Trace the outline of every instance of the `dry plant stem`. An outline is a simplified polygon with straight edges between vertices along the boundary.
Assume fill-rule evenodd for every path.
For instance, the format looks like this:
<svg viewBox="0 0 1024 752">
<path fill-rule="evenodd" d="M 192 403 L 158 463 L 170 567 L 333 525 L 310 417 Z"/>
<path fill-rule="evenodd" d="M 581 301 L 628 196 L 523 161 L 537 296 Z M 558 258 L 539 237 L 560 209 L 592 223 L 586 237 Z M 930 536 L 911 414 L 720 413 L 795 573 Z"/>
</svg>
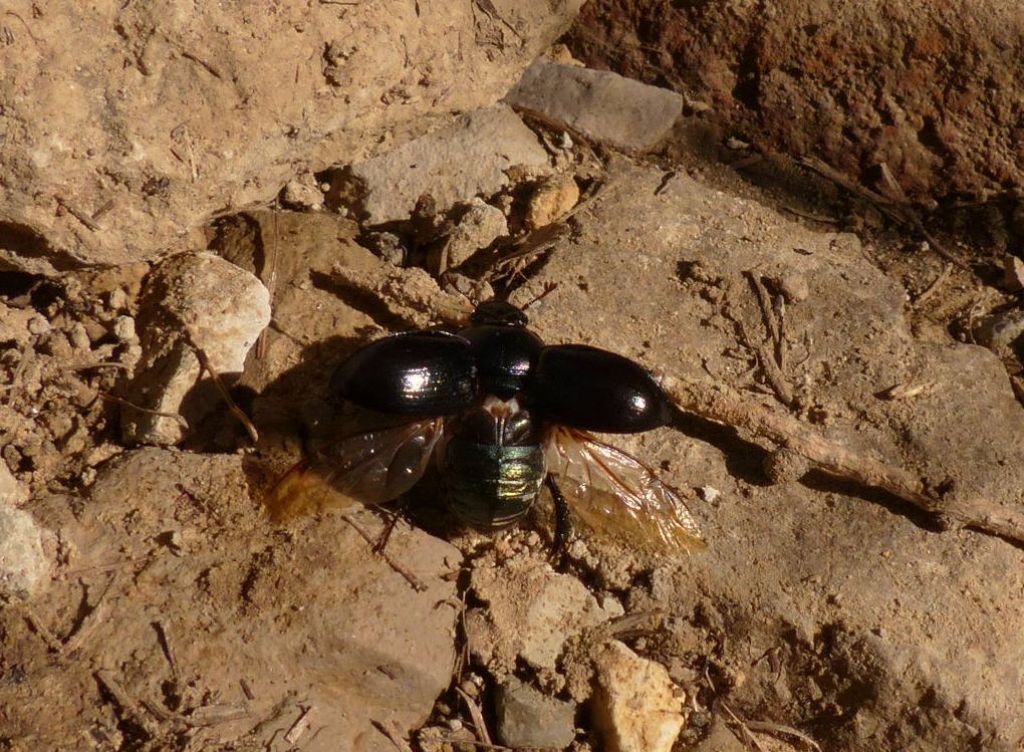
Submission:
<svg viewBox="0 0 1024 752">
<path fill-rule="evenodd" d="M 490 736 L 481 710 L 477 703 L 465 692 L 460 688 L 456 686 L 456 691 L 460 696 L 470 715 L 479 740 L 486 744 L 492 744 L 492 740 Z"/>
<path fill-rule="evenodd" d="M 154 410 L 140 406 L 126 399 L 98 389 L 97 392 L 102 398 L 122 404 L 143 413 L 172 419 L 176 421 L 187 431 L 189 426 L 185 418 L 179 414 Z"/>
<path fill-rule="evenodd" d="M 112 671 L 102 668 L 94 673 L 95 678 L 109 693 L 124 712 L 128 714 L 151 736 L 156 736 L 156 730 L 148 714 L 144 710 L 143 704 L 131 697 L 117 679 Z"/>
<path fill-rule="evenodd" d="M 771 451 L 784 446 L 811 461 L 819 469 L 836 477 L 853 481 L 864 486 L 880 488 L 932 515 L 946 527 L 970 527 L 1024 545 L 1024 512 L 1012 507 L 999 505 L 982 498 L 940 497 L 930 490 L 924 479 L 909 471 L 862 455 L 827 439 L 791 415 L 771 409 L 745 397 L 726 386 L 694 383 L 666 377 L 661 384 L 665 392 L 680 409 L 713 421 L 749 432 L 757 442 Z"/>
<path fill-rule="evenodd" d="M 377 552 L 393 570 L 404 578 L 415 591 L 419 592 L 424 592 L 427 588 L 416 576 L 398 563 L 384 551 L 382 550 Z M 375 546 L 375 541 L 372 535 L 348 515 L 342 515 L 342 519 L 348 524 L 371 546 Z"/>
<path fill-rule="evenodd" d="M 843 174 L 820 160 L 812 157 L 807 157 L 798 161 L 804 166 L 872 204 L 880 211 L 891 219 L 902 224 L 909 224 L 925 238 L 933 250 L 944 259 L 966 271 L 971 271 L 970 266 L 947 249 L 932 235 L 928 232 L 923 223 L 909 203 L 905 195 L 892 178 L 887 166 L 882 163 L 882 177 L 891 188 L 895 187 L 895 192 L 898 201 L 871 190 L 853 181 Z"/>
<path fill-rule="evenodd" d="M 761 721 L 753 721 L 747 720 L 746 724 L 749 729 L 753 731 L 767 733 L 775 735 L 788 736 L 797 739 L 818 752 L 822 752 L 819 744 L 810 737 L 797 729 L 784 725 Z"/>
<path fill-rule="evenodd" d="M 221 379 L 217 371 L 213 369 L 205 352 L 196 346 L 195 350 L 203 368 L 209 373 L 215 385 L 230 411 L 239 421 L 243 425 L 254 444 L 259 444 L 259 436 L 256 428 L 251 419 L 238 406 L 231 396 L 229 391 Z"/>
</svg>

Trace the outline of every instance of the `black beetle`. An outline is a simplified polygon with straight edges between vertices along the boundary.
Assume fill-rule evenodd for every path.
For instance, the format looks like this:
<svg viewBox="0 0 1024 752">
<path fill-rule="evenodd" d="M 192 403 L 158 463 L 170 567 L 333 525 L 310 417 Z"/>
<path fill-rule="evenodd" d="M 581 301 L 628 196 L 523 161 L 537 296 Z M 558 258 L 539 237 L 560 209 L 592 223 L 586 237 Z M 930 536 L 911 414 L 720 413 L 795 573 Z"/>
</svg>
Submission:
<svg viewBox="0 0 1024 752">
<path fill-rule="evenodd" d="M 527 328 L 527 314 L 508 302 L 495 300 L 478 304 L 467 327 L 455 334 L 426 329 L 387 337 L 360 348 L 335 370 L 330 381 L 331 398 L 356 408 L 342 419 L 318 472 L 341 495 L 370 503 L 388 502 L 408 490 L 422 477 L 432 457 L 436 457 L 452 509 L 461 520 L 477 528 L 494 529 L 518 520 L 530 510 L 546 482 L 552 494 L 556 515 L 556 548 L 563 548 L 569 532 L 569 507 L 583 525 L 637 547 L 665 551 L 697 548 L 703 543 L 697 526 L 677 494 L 640 461 L 587 432 L 634 433 L 666 425 L 672 418 L 672 405 L 649 373 L 626 357 L 585 345 L 547 345 Z M 288 515 L 306 487 L 293 479 L 281 485 L 268 503 L 275 518 Z"/>
</svg>

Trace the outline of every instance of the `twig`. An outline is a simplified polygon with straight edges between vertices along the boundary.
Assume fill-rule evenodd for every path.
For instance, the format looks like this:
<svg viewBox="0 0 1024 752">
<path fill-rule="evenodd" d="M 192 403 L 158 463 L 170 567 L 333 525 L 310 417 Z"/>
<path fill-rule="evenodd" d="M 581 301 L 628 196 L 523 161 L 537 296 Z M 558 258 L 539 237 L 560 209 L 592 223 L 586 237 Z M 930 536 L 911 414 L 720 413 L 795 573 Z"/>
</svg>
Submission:
<svg viewBox="0 0 1024 752">
<path fill-rule="evenodd" d="M 755 748 L 761 752 L 767 752 L 757 738 L 753 734 L 747 723 L 734 713 L 727 703 L 723 701 L 720 704 L 721 706 L 731 718 L 733 722 L 739 726 L 745 737 Z"/>
<path fill-rule="evenodd" d="M 753 721 L 747 720 L 746 724 L 749 729 L 753 731 L 789 736 L 796 738 L 818 752 L 821 752 L 821 747 L 814 739 L 795 728 L 785 725 L 761 721 Z"/>
<path fill-rule="evenodd" d="M 183 57 L 196 63 L 205 69 L 212 75 L 218 79 L 223 80 L 224 78 L 220 71 L 211 64 L 202 58 L 187 50 L 181 50 L 181 54 Z"/>
<path fill-rule="evenodd" d="M 794 396 L 791 388 L 778 366 L 772 353 L 768 351 L 764 344 L 755 341 L 749 335 L 741 317 L 730 313 L 729 318 L 736 324 L 740 337 L 744 342 L 756 355 L 765 379 L 780 402 L 790 408 L 794 403 Z"/>
<path fill-rule="evenodd" d="M 48 649 L 57 654 L 62 656 L 64 649 L 64 645 L 43 623 L 36 612 L 27 603 L 22 605 L 24 612 L 26 621 L 31 629 L 41 638 L 46 645 Z"/>
<path fill-rule="evenodd" d="M 202 349 L 193 345 L 195 351 L 203 368 L 210 374 L 211 378 L 230 411 L 239 421 L 246 430 L 254 444 L 259 444 L 259 435 L 255 426 L 250 418 L 235 402 L 227 388 L 223 383 L 219 374 L 212 366 L 208 357 Z"/>
<path fill-rule="evenodd" d="M 152 738 L 157 734 L 148 714 L 144 710 L 144 705 L 131 697 L 110 670 L 102 669 L 94 672 L 94 676 L 97 680 L 108 692 L 119 706 L 137 722 Z"/>
<path fill-rule="evenodd" d="M 517 752 L 517 750 L 544 749 L 533 747 L 518 747 L 514 748 L 496 744 L 466 739 L 462 739 L 449 735 L 441 737 L 441 741 L 445 742 L 452 745 L 468 745 L 487 750 L 495 750 L 499 752 Z"/>
<path fill-rule="evenodd" d="M 143 413 L 176 420 L 186 431 L 189 429 L 188 423 L 184 417 L 179 414 L 159 411 L 142 407 L 123 398 L 118 396 L 98 389 L 97 392 L 102 398 L 122 404 Z"/>
<path fill-rule="evenodd" d="M 303 710 L 302 714 L 296 720 L 285 734 L 283 739 L 290 744 L 294 745 L 302 736 L 307 731 L 312 720 L 312 716 L 315 706 L 311 705 Z"/>
<path fill-rule="evenodd" d="M 390 741 L 399 752 L 411 752 L 411 748 L 406 741 L 397 730 L 382 722 L 371 718 L 371 724 L 383 735 Z"/>
<path fill-rule="evenodd" d="M 95 605 L 79 624 L 77 629 L 65 639 L 63 649 L 66 654 L 73 653 L 80 648 L 102 618 L 105 613 L 105 599 L 120 578 L 120 572 L 114 571 L 108 581 L 107 585 L 99 596 Z"/>
<path fill-rule="evenodd" d="M 420 592 L 424 592 L 427 588 L 417 577 L 402 566 L 391 557 L 383 550 L 376 551 L 393 570 L 404 578 L 415 591 Z M 371 546 L 375 546 L 375 541 L 372 535 L 361 526 L 350 515 L 342 515 L 342 519 L 348 524 Z"/>
<path fill-rule="evenodd" d="M 972 528 L 1024 545 L 1024 511 L 982 498 L 944 495 L 925 479 L 908 470 L 868 457 L 828 440 L 789 414 L 775 410 L 745 397 L 723 384 L 712 385 L 681 381 L 672 377 L 664 377 L 662 387 L 670 398 L 681 410 L 749 432 L 757 442 L 770 451 L 785 448 L 805 457 L 820 470 L 830 475 L 886 491 L 931 515 L 945 528 Z"/>
<path fill-rule="evenodd" d="M 489 745 L 493 743 L 489 733 L 479 705 L 463 690 L 456 685 L 455 689 L 463 701 L 468 711 L 473 722 L 476 733 L 480 741 Z"/>
<path fill-rule="evenodd" d="M 920 306 L 930 297 L 936 292 L 949 276 L 953 267 L 953 263 L 946 263 L 942 271 L 937 276 L 935 280 L 923 291 L 913 301 L 914 306 Z"/>
<path fill-rule="evenodd" d="M 928 232 L 916 211 L 909 205 L 909 201 L 894 179 L 885 162 L 880 165 L 883 180 L 894 195 L 893 199 L 855 182 L 842 173 L 814 157 L 806 157 L 799 160 L 799 163 L 861 198 L 866 200 L 891 219 L 901 224 L 909 224 L 927 240 L 929 244 L 941 257 L 967 271 L 971 271 L 970 266 L 960 259 Z"/>
<path fill-rule="evenodd" d="M 66 200 L 59 196 L 54 197 L 60 206 L 77 219 L 90 230 L 94 232 L 98 231 L 102 229 L 89 215 L 70 204 Z"/>
</svg>

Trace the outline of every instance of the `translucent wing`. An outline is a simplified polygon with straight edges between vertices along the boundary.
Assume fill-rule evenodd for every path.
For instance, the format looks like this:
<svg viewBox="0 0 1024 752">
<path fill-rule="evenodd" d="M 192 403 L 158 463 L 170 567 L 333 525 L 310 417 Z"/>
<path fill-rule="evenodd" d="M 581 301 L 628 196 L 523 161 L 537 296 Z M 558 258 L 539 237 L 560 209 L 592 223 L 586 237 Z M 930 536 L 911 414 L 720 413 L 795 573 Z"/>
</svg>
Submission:
<svg viewBox="0 0 1024 752">
<path fill-rule="evenodd" d="M 549 429 L 545 452 L 549 472 L 553 473 L 578 522 L 600 535 L 617 540 L 632 547 L 658 553 L 674 553 L 699 549 L 705 546 L 697 524 L 675 491 L 659 479 L 652 470 L 630 455 L 597 439 L 588 433 L 563 426 L 554 426 Z"/>
<path fill-rule="evenodd" d="M 311 459 L 296 464 L 271 490 L 264 501 L 271 519 L 276 522 L 327 508 L 344 508 L 355 502 L 378 504 L 393 500 L 410 489 L 422 477 L 444 432 L 444 417 L 434 417 L 395 424 L 394 419 L 356 409 L 316 427 L 319 435 L 315 440 Z"/>
</svg>

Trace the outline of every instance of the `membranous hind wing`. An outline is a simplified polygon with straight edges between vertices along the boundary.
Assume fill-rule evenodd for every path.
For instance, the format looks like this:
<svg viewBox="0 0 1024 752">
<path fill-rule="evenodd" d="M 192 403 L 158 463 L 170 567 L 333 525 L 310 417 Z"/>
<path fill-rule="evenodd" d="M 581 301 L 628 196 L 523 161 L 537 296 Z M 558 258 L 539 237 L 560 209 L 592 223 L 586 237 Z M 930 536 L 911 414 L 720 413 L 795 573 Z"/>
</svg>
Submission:
<svg viewBox="0 0 1024 752">
<path fill-rule="evenodd" d="M 380 504 L 394 499 L 411 489 L 426 471 L 434 451 L 444 434 L 444 417 L 414 419 L 386 416 L 349 405 L 343 415 L 318 422 L 313 428 L 310 456 L 291 469 L 269 492 L 264 504 L 272 521 L 282 522 L 300 515 L 332 508 L 343 509 L 355 503 Z"/>
<path fill-rule="evenodd" d="M 589 433 L 559 425 L 550 427 L 545 446 L 548 471 L 554 474 L 577 522 L 599 535 L 644 551 L 666 554 L 697 550 L 705 545 L 696 522 L 675 491 L 660 480 L 654 472 L 629 454 L 599 440 Z"/>
</svg>

